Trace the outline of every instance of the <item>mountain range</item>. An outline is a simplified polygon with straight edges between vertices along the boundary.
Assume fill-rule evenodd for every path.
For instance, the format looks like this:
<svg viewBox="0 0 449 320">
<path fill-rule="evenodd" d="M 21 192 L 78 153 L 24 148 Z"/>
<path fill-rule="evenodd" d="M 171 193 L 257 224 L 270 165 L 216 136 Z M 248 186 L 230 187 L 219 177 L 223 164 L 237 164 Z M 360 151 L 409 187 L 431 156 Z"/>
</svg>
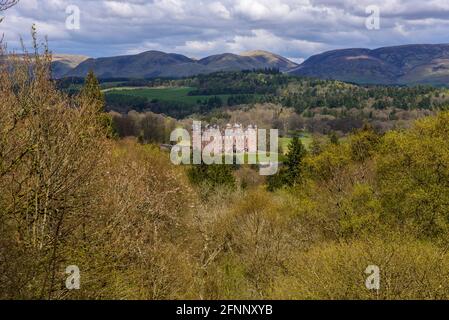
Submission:
<svg viewBox="0 0 449 320">
<path fill-rule="evenodd" d="M 362 84 L 395 84 L 404 85 L 421 84 L 444 85 L 449 84 L 449 44 L 418 44 L 387 47 L 372 49 L 358 48 L 334 50 L 315 55 L 305 60 L 302 64 L 298 64 L 283 57 L 269 52 L 260 50 L 236 54 L 226 53 L 207 57 L 199 60 L 190 58 L 183 55 L 156 51 L 149 51 L 138 54 L 94 59 L 79 56 L 61 55 L 53 63 L 53 74 L 54 78 L 69 77 L 83 77 L 92 69 L 99 78 L 118 78 L 122 77 L 133 78 L 170 77 L 176 78 L 221 71 L 232 71 L 271 68 L 276 68 L 283 72 L 295 75 L 326 79 L 332 79 Z"/>
<path fill-rule="evenodd" d="M 233 71 L 257 69 L 272 68 L 277 68 L 282 71 L 287 71 L 299 66 L 297 64 L 280 56 L 264 51 L 258 51 L 246 52 L 240 55 L 229 53 L 210 56 L 199 60 L 193 59 L 180 54 L 166 53 L 158 51 L 149 51 L 134 55 L 129 55 L 94 59 L 90 58 L 82 61 L 77 65 L 64 73 L 58 72 L 53 74 L 54 78 L 67 77 L 84 77 L 91 69 L 99 78 L 143 78 L 166 77 L 178 78 L 221 71 Z M 63 69 L 59 64 L 58 71 Z M 73 63 L 74 59 L 68 60 Z"/>
<path fill-rule="evenodd" d="M 347 49 L 330 51 L 313 56 L 296 68 L 288 72 L 297 75 L 340 80 L 350 82 L 366 84 L 398 84 L 402 85 L 419 84 L 428 84 L 445 85 L 449 84 L 449 44 L 423 44 L 419 45 L 407 45 L 381 48 L 373 50 L 367 49 Z"/>
</svg>

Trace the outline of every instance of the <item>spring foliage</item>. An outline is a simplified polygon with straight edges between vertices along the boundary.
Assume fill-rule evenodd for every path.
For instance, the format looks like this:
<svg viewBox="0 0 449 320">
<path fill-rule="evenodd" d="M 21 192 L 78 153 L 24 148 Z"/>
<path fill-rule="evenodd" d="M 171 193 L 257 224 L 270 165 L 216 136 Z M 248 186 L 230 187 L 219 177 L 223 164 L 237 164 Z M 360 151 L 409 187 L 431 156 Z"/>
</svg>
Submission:
<svg viewBox="0 0 449 320">
<path fill-rule="evenodd" d="M 449 217 L 449 112 L 418 120 L 410 130 L 391 131 L 381 137 L 367 126 L 342 141 L 325 143 L 308 154 L 297 138 L 292 141 L 282 175 L 282 187 L 271 193 L 258 179 L 251 179 L 250 166 L 236 170 L 220 167 L 190 169 L 171 165 L 167 154 L 150 144 L 144 145 L 132 139 L 112 140 L 103 121 L 102 97 L 92 73 L 80 95 L 70 97 L 58 91 L 49 76 L 50 53 L 12 58 L 12 64 L 0 66 L 0 298 L 31 299 L 287 299 L 449 299 L 449 258 L 447 254 Z M 81 272 L 81 290 L 68 291 L 65 287 L 65 268 L 70 265 L 78 265 Z M 366 290 L 364 270 L 369 265 L 379 265 L 381 273 L 379 292 Z M 234 176 L 240 173 L 245 189 L 237 187 Z"/>
</svg>

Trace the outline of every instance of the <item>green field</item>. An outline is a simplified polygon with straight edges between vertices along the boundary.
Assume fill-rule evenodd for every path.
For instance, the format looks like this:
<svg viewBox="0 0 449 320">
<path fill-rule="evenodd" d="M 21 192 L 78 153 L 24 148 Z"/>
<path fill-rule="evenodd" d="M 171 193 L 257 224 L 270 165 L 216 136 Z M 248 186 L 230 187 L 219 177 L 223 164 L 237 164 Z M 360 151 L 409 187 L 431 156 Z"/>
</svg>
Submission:
<svg viewBox="0 0 449 320">
<path fill-rule="evenodd" d="M 313 139 L 312 135 L 309 133 L 302 133 L 300 137 L 300 139 L 303 144 L 306 148 L 307 149 L 309 149 Z M 284 154 L 288 152 L 288 146 L 292 138 L 284 137 L 283 138 L 279 138 L 279 144 L 281 147 L 284 153 Z"/>
<path fill-rule="evenodd" d="M 102 91 L 108 94 L 124 94 L 133 96 L 144 97 L 150 101 L 152 100 L 181 102 L 193 105 L 198 103 L 200 101 L 204 101 L 214 96 L 190 96 L 187 94 L 196 88 L 186 87 L 160 88 L 140 88 L 124 87 L 122 88 L 113 88 Z M 226 103 L 227 99 L 232 95 L 227 94 L 222 95 L 217 95 L 217 97 L 221 98 L 222 102 Z"/>
</svg>

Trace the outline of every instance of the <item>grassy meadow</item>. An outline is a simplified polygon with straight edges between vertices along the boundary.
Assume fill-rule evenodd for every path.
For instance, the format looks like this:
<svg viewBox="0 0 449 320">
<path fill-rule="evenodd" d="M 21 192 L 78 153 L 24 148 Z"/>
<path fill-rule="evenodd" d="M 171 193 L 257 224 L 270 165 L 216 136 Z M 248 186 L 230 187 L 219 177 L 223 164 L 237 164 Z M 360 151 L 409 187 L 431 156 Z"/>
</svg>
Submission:
<svg viewBox="0 0 449 320">
<path fill-rule="evenodd" d="M 200 95 L 192 96 L 188 94 L 196 88 L 186 87 L 180 87 L 158 88 L 140 88 L 126 87 L 118 88 L 116 87 L 114 88 L 107 89 L 103 91 L 108 95 L 115 94 L 124 94 L 132 96 L 143 97 L 148 99 L 149 102 L 154 100 L 172 102 L 170 101 L 185 103 L 185 104 L 194 105 L 203 102 L 212 96 Z M 221 95 L 216 95 L 221 99 L 223 103 L 226 103 L 227 99 L 232 95 L 226 94 Z"/>
</svg>

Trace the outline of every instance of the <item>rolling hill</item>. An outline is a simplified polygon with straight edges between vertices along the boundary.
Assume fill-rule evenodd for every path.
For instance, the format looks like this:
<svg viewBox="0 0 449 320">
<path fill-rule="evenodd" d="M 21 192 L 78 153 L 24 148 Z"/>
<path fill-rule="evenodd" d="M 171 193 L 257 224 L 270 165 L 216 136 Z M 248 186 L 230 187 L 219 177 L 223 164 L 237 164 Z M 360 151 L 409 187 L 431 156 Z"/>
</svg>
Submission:
<svg viewBox="0 0 449 320">
<path fill-rule="evenodd" d="M 239 54 L 226 53 L 214 55 L 197 60 L 189 58 L 183 55 L 156 51 L 149 51 L 134 55 L 130 55 L 92 59 L 62 56 L 53 63 L 54 78 L 69 77 L 84 77 L 89 70 L 93 70 L 99 78 L 154 78 L 158 77 L 177 78 L 222 71 L 233 71 L 272 68 L 295 75 L 326 79 L 332 79 L 361 84 L 408 85 L 418 84 L 449 85 L 449 44 L 416 44 L 371 49 L 359 48 L 334 50 L 312 56 L 299 65 L 281 56 L 261 50 L 246 52 Z"/>
<path fill-rule="evenodd" d="M 294 68 L 298 67 L 298 64 L 288 59 L 276 54 L 269 52 L 261 50 L 257 50 L 253 51 L 250 51 L 239 54 L 242 56 L 252 57 L 262 63 L 272 65 L 282 71 L 287 71 Z"/>
<path fill-rule="evenodd" d="M 176 78 L 201 74 L 205 74 L 220 71 L 232 71 L 269 68 L 278 68 L 282 71 L 286 71 L 298 65 L 285 58 L 266 52 L 254 52 L 250 54 L 239 55 L 228 53 L 210 56 L 199 60 L 195 60 L 182 55 L 162 52 L 158 51 L 148 51 L 135 55 L 131 55 L 112 57 L 85 60 L 73 69 L 64 74 L 63 76 L 69 76 L 84 77 L 89 70 L 93 70 L 98 77 L 103 78 L 117 78 L 122 77 L 135 78 L 170 77 Z"/>
<path fill-rule="evenodd" d="M 92 59 L 88 59 L 66 74 L 66 76 L 72 76 L 83 77 L 87 74 L 89 70 L 93 70 L 98 77 L 103 78 L 117 78 L 121 77 L 136 78 L 167 77 L 181 77 L 201 73 L 206 71 L 205 67 L 196 63 L 195 61 L 182 55 L 174 54 L 169 54 L 157 51 L 149 51 L 135 55 L 131 55 L 111 57 Z"/>
<path fill-rule="evenodd" d="M 328 79 L 332 79 L 363 84 L 398 84 L 403 85 L 422 84 L 445 85 L 449 84 L 449 44 L 422 44 L 420 45 L 409 45 L 386 47 L 372 50 L 363 48 L 335 50 L 312 56 L 299 66 L 289 71 L 290 74 Z"/>
<path fill-rule="evenodd" d="M 52 57 L 53 60 L 52 65 L 52 69 L 53 77 L 58 78 L 62 77 L 80 64 L 84 61 L 88 59 L 88 57 L 79 55 L 57 54 L 53 54 Z"/>
<path fill-rule="evenodd" d="M 81 55 L 59 54 L 52 54 L 51 59 L 52 57 L 51 68 L 52 74 L 54 78 L 60 78 L 62 77 L 75 68 L 81 63 L 89 58 Z M 0 57 L 0 63 L 10 63 L 13 61 L 21 61 L 26 56 L 23 54 L 19 54 L 13 53 L 15 54 L 8 54 Z"/>
</svg>

